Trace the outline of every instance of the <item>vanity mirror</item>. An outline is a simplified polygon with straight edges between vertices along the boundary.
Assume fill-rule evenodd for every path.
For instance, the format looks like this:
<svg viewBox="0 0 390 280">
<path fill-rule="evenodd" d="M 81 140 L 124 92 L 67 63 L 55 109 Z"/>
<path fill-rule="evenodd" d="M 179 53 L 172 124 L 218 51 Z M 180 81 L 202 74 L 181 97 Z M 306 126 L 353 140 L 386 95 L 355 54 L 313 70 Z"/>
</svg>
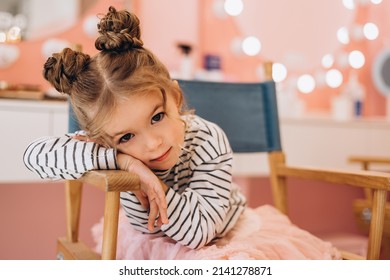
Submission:
<svg viewBox="0 0 390 280">
<path fill-rule="evenodd" d="M 16 42 L 22 40 L 38 39 L 54 35 L 66 30 L 73 26 L 77 21 L 97 0 L 59 0 L 55 1 L 47 0 L 1 0 L 0 5 L 0 41 L 7 42 Z"/>
<path fill-rule="evenodd" d="M 374 84 L 379 92 L 383 95 L 389 98 L 390 94 L 390 48 L 386 48 L 380 52 L 379 53 L 376 57 L 373 64 L 372 71 L 372 75 L 374 83 Z"/>
</svg>

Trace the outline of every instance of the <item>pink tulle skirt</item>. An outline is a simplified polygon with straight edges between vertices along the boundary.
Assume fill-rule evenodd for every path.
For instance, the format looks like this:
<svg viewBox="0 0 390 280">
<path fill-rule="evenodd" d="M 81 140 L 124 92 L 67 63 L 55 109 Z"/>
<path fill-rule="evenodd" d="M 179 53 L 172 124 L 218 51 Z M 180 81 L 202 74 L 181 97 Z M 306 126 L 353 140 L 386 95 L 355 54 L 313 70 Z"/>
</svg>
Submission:
<svg viewBox="0 0 390 280">
<path fill-rule="evenodd" d="M 210 245 L 196 250 L 190 249 L 176 242 L 168 237 L 157 237 L 143 234 L 133 229 L 123 211 L 120 212 L 119 222 L 117 252 L 117 259 L 142 260 L 153 260 L 192 259 L 201 260 L 234 259 L 245 260 L 243 259 L 283 260 L 292 259 L 296 260 L 309 259 L 340 259 L 341 255 L 331 243 L 324 241 L 292 224 L 288 218 L 271 205 L 265 205 L 255 209 L 247 208 L 233 229 L 223 238 Z M 96 251 L 101 253 L 103 225 L 102 220 L 91 229 L 96 244 Z"/>
</svg>

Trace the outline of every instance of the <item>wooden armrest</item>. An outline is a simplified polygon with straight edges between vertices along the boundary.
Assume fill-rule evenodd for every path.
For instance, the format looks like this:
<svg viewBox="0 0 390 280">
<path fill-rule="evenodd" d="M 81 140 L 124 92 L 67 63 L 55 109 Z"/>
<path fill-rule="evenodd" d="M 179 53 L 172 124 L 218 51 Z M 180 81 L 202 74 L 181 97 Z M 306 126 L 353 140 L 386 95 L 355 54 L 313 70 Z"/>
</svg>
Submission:
<svg viewBox="0 0 390 280">
<path fill-rule="evenodd" d="M 384 164 L 390 164 L 390 157 L 380 156 L 352 156 L 348 158 L 348 161 L 352 163 L 367 163 Z"/>
<path fill-rule="evenodd" d="M 332 183 L 345 184 L 364 188 L 379 189 L 390 191 L 390 174 L 388 173 L 371 171 L 359 171 L 341 170 L 321 169 L 309 167 L 298 167 L 282 166 L 278 166 L 276 171 L 278 175 L 295 177 L 297 178 L 319 180 L 328 182 Z"/>
<path fill-rule="evenodd" d="M 366 260 L 366 258 L 362 256 L 349 252 L 341 250 L 340 252 L 342 256 L 343 259 L 346 260 Z"/>
<path fill-rule="evenodd" d="M 372 210 L 372 214 L 370 223 L 367 259 L 379 259 L 382 236 L 384 225 L 386 200 L 387 198 L 387 193 L 390 189 L 390 173 L 367 171 L 332 170 L 322 169 L 317 169 L 310 167 L 293 167 L 282 165 L 278 165 L 274 167 L 278 177 L 279 176 L 287 176 L 305 179 L 318 180 L 339 184 L 344 184 L 366 188 L 373 189 Z M 346 258 L 356 257 L 349 254 L 348 255 L 344 254 L 343 257 Z"/>
<path fill-rule="evenodd" d="M 87 183 L 97 187 L 106 192 L 129 191 L 134 191 L 140 189 L 140 179 L 136 174 L 121 170 L 94 170 L 86 173 L 78 180 L 82 181 L 83 183 Z"/>
</svg>

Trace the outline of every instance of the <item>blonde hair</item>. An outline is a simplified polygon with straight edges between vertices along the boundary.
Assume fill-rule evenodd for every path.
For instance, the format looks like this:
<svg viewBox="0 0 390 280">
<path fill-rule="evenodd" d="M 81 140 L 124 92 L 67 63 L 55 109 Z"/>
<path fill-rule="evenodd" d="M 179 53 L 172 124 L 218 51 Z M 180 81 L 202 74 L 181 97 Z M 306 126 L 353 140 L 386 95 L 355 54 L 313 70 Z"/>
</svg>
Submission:
<svg viewBox="0 0 390 280">
<path fill-rule="evenodd" d="M 162 92 L 165 101 L 167 94 L 174 94 L 179 97 L 178 104 L 181 113 L 184 101 L 179 87 L 175 86 L 170 77 L 168 70 L 152 52 L 143 47 L 140 28 L 140 22 L 136 15 L 125 10 L 118 11 L 111 5 L 106 15 L 101 18 L 98 27 L 99 35 L 95 42 L 95 46 L 100 52 L 91 57 L 87 54 L 67 48 L 60 53 L 53 54 L 44 65 L 43 75 L 58 91 L 69 95 L 72 107 L 79 122 L 80 127 L 87 132 L 89 136 L 105 145 L 111 145 L 109 137 L 104 133 L 103 129 L 119 101 L 132 95 L 155 92 Z"/>
</svg>

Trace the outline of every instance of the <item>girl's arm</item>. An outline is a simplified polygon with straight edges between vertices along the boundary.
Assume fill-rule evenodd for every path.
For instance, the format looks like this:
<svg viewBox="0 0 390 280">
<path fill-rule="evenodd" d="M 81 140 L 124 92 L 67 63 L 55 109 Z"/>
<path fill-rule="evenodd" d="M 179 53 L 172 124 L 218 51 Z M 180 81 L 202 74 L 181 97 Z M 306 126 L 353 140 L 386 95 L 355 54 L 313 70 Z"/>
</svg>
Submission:
<svg viewBox="0 0 390 280">
<path fill-rule="evenodd" d="M 81 177 L 85 172 L 96 169 L 118 169 L 116 162 L 116 153 L 114 149 L 109 148 L 105 148 L 93 142 L 87 142 L 74 139 L 71 134 L 60 137 L 44 137 L 36 140 L 29 144 L 24 154 L 23 159 L 27 168 L 36 173 L 43 179 L 76 179 Z"/>
<path fill-rule="evenodd" d="M 167 206 L 165 196 L 165 192 L 160 182 L 154 174 L 138 160 L 126 155 L 120 154 L 117 155 L 115 150 L 111 148 L 106 148 L 94 142 L 87 142 L 79 139 L 84 139 L 71 134 L 60 137 L 46 137 L 38 139 L 30 144 L 25 151 L 23 159 L 27 168 L 36 173 L 43 179 L 78 179 L 86 172 L 91 170 L 114 169 L 120 169 L 139 174 L 141 182 L 141 187 L 142 193 L 136 194 L 139 199 L 143 193 L 147 196 L 143 202 L 147 202 L 148 212 L 144 211 L 148 222 L 148 227 L 151 231 L 154 230 L 154 222 L 159 214 L 161 223 L 168 223 L 166 210 Z"/>
<path fill-rule="evenodd" d="M 161 227 L 165 234 L 171 237 L 180 243 L 191 248 L 200 248 L 207 244 L 216 237 L 216 235 L 222 233 L 228 224 L 227 219 L 233 218 L 231 211 L 232 184 L 231 181 L 231 165 L 232 161 L 231 154 L 224 154 L 206 163 L 199 166 L 193 171 L 193 175 L 188 184 L 188 188 L 181 194 L 169 189 L 166 196 L 168 204 L 168 216 L 170 223 Z M 239 205 L 242 202 L 237 201 Z"/>
<path fill-rule="evenodd" d="M 162 232 L 181 244 L 190 248 L 200 248 L 207 244 L 218 235 L 224 235 L 234 224 L 245 207 L 245 199 L 237 190 L 233 189 L 231 181 L 232 157 L 231 152 L 220 154 L 212 158 L 207 159 L 201 152 L 195 150 L 195 154 L 202 154 L 203 159 L 193 158 L 195 163 L 194 169 L 185 189 L 182 193 L 171 188 L 165 187 L 166 192 L 167 208 L 169 223 L 160 226 L 154 229 L 153 233 L 158 234 Z M 150 224 L 148 213 L 145 209 L 141 208 L 138 201 L 132 193 L 121 194 L 122 204 L 124 207 L 131 224 L 140 230 L 146 233 L 150 233 L 147 227 L 148 223 Z"/>
</svg>

